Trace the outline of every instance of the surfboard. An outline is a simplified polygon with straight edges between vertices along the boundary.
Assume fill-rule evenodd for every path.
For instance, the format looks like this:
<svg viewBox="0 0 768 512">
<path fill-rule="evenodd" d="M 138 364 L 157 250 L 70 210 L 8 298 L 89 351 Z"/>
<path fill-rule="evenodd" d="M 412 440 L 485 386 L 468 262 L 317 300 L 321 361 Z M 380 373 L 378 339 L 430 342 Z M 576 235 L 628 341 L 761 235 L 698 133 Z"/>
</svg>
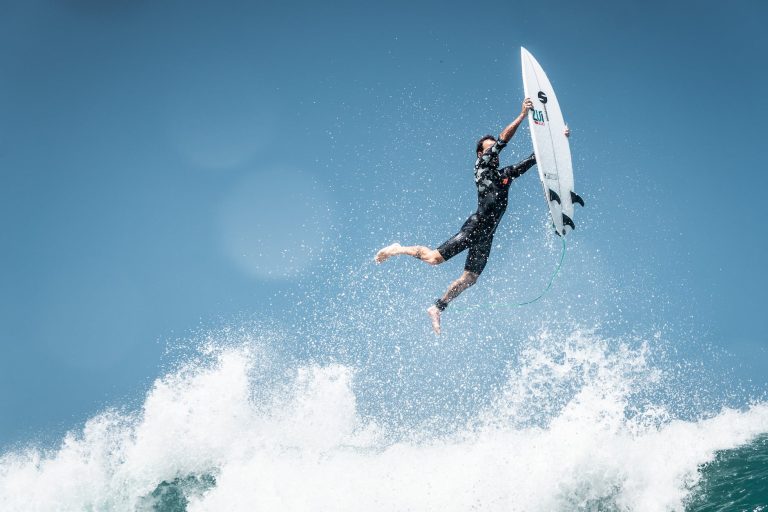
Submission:
<svg viewBox="0 0 768 512">
<path fill-rule="evenodd" d="M 534 108 L 529 111 L 529 125 L 539 173 L 555 230 L 558 235 L 564 236 L 575 228 L 574 217 L 574 203 L 584 205 L 582 198 L 575 193 L 572 162 L 568 138 L 564 133 L 566 125 L 556 95 L 548 78 L 541 66 L 526 48 L 521 47 L 522 72 L 525 96 L 531 98 Z"/>
</svg>

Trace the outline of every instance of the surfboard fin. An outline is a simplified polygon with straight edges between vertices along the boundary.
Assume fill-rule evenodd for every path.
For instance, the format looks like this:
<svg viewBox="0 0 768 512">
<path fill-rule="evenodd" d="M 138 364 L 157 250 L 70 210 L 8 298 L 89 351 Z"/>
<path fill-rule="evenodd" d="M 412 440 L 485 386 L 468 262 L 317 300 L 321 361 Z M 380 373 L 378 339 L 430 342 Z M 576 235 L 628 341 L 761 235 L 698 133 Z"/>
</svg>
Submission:
<svg viewBox="0 0 768 512">
<path fill-rule="evenodd" d="M 564 227 L 566 225 L 567 225 L 574 229 L 576 228 L 574 223 L 572 219 L 565 214 L 562 214 L 562 219 Z"/>
<path fill-rule="evenodd" d="M 561 201 L 559 196 L 556 192 L 551 189 L 549 189 L 549 200 L 551 201 L 555 201 L 559 204 L 561 204 Z"/>
<path fill-rule="evenodd" d="M 571 196 L 571 202 L 575 204 L 577 203 L 584 207 L 584 203 L 583 199 L 579 195 L 572 191 L 570 192 Z"/>
</svg>

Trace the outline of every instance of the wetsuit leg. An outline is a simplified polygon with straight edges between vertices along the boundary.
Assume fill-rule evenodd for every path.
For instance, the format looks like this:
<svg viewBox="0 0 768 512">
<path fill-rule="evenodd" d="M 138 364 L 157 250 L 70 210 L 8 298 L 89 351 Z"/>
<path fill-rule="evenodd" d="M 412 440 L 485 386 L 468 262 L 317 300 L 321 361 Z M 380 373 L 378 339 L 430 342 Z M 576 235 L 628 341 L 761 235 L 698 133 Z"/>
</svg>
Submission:
<svg viewBox="0 0 768 512">
<path fill-rule="evenodd" d="M 465 270 L 473 273 L 479 275 L 482 273 L 487 263 L 487 261 L 491 251 L 493 240 L 493 235 L 490 235 L 483 238 L 470 246 L 468 255 L 465 264 Z"/>
<path fill-rule="evenodd" d="M 437 250 L 446 261 L 468 248 L 473 244 L 478 230 L 479 218 L 477 214 L 472 214 L 464 223 L 458 233 L 439 246 Z"/>
<path fill-rule="evenodd" d="M 472 243 L 468 232 L 463 230 L 462 230 L 446 241 L 437 248 L 437 250 L 443 258 L 446 261 L 463 251 Z"/>
</svg>

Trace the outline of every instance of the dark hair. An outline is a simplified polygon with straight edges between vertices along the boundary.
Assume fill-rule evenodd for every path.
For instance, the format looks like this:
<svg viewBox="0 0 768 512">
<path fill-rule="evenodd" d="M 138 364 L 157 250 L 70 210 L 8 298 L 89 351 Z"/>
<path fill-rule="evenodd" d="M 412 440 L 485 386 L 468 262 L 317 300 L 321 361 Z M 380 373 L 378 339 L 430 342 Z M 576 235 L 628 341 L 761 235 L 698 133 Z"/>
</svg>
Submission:
<svg viewBox="0 0 768 512">
<path fill-rule="evenodd" d="M 476 152 L 482 152 L 483 148 L 483 142 L 487 140 L 492 140 L 496 141 L 496 138 L 492 135 L 488 134 L 490 135 L 485 135 L 478 140 L 476 148 Z"/>
</svg>

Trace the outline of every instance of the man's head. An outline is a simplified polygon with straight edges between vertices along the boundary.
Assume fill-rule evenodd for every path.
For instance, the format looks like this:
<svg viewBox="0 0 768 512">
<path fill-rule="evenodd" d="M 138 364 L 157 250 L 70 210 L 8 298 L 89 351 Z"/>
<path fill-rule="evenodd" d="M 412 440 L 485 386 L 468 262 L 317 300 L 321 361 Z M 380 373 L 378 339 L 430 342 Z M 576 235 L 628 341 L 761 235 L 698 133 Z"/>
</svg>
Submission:
<svg viewBox="0 0 768 512">
<path fill-rule="evenodd" d="M 476 149 L 477 157 L 481 156 L 488 148 L 492 147 L 495 142 L 496 142 L 496 138 L 492 135 L 486 135 L 482 137 L 477 141 Z"/>
</svg>

